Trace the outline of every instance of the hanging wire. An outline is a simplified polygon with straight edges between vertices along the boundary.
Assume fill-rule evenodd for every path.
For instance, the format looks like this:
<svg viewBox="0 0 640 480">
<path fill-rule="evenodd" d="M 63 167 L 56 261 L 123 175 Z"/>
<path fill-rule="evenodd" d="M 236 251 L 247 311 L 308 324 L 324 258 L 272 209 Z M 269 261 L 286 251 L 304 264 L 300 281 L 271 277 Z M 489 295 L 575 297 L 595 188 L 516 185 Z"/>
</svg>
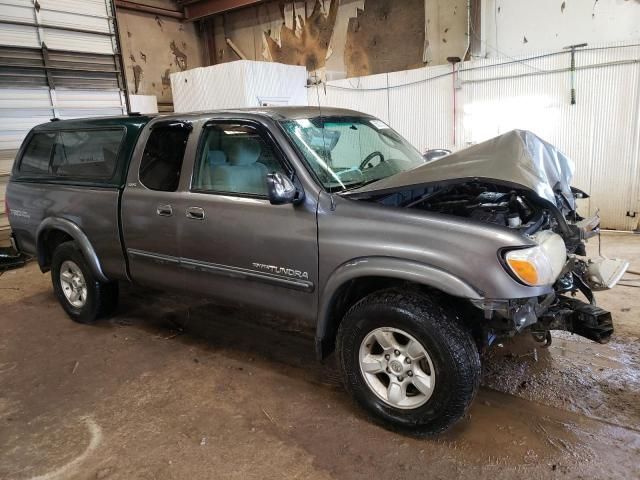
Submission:
<svg viewBox="0 0 640 480">
<path fill-rule="evenodd" d="M 342 86 L 329 84 L 324 82 L 326 88 L 348 91 L 383 91 L 410 86 L 421 84 L 434 80 L 452 75 L 452 72 L 444 73 L 411 82 L 387 87 L 364 88 L 354 87 L 351 83 L 351 79 L 347 79 L 351 87 Z M 458 69 L 458 73 L 462 73 L 490 68 L 495 68 L 515 64 L 527 65 L 523 62 L 567 54 L 571 54 L 569 50 L 562 50 L 560 51 L 546 53 L 520 59 L 515 59 L 505 62 L 494 64 Z M 640 43 L 624 45 L 586 48 L 580 50 L 580 52 L 589 51 L 607 50 L 623 48 L 638 47 Z M 607 62 L 601 64 L 587 65 L 579 67 L 581 69 L 589 68 L 591 65 L 595 67 L 621 64 L 621 62 Z M 537 69 L 539 74 L 546 73 L 555 73 L 569 69 L 557 69 L 551 70 Z M 635 63 L 639 61 L 636 59 L 627 61 L 629 63 Z M 534 69 L 537 68 L 526 65 Z M 360 83 L 360 77 L 357 82 Z"/>
</svg>

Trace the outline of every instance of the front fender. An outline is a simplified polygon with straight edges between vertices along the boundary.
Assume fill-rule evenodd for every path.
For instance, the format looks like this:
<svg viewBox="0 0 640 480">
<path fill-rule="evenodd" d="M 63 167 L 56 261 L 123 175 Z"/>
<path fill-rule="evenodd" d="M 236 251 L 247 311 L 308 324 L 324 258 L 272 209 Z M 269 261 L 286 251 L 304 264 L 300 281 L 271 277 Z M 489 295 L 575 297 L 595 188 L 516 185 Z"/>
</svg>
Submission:
<svg viewBox="0 0 640 480">
<path fill-rule="evenodd" d="M 318 355 L 322 357 L 322 345 L 327 334 L 331 329 L 332 322 L 341 320 L 330 318 L 331 309 L 339 289 L 349 281 L 366 277 L 382 277 L 398 279 L 428 286 L 454 296 L 469 299 L 479 300 L 483 298 L 483 294 L 458 277 L 448 272 L 422 263 L 391 257 L 365 257 L 352 260 L 341 265 L 333 272 L 325 284 L 321 294 L 317 328 L 316 329 L 316 346 Z"/>
<path fill-rule="evenodd" d="M 55 217 L 49 217 L 42 221 L 38 227 L 36 234 L 36 249 L 39 266 L 44 270 L 46 268 L 45 261 L 45 248 L 44 239 L 46 232 L 53 230 L 59 230 L 69 235 L 75 241 L 96 278 L 103 282 L 109 282 L 108 278 L 104 274 L 99 259 L 95 251 L 88 238 L 79 226 L 67 219 Z"/>
</svg>

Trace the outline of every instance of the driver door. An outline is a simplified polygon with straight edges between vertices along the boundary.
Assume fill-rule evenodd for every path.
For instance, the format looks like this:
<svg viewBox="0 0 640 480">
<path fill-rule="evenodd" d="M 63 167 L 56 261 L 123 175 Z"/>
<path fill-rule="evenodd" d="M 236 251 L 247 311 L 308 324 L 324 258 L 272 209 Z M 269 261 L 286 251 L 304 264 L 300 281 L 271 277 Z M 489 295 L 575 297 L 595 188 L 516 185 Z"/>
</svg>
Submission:
<svg viewBox="0 0 640 480">
<path fill-rule="evenodd" d="M 276 172 L 292 175 L 292 167 L 266 128 L 251 120 L 212 120 L 203 126 L 194 163 L 191 189 L 178 200 L 177 209 L 181 261 L 185 269 L 187 288 L 192 291 L 240 305 L 311 323 L 315 322 L 318 261 L 317 241 L 316 200 L 308 197 L 301 205 L 271 205 L 267 197 L 266 174 Z"/>
</svg>

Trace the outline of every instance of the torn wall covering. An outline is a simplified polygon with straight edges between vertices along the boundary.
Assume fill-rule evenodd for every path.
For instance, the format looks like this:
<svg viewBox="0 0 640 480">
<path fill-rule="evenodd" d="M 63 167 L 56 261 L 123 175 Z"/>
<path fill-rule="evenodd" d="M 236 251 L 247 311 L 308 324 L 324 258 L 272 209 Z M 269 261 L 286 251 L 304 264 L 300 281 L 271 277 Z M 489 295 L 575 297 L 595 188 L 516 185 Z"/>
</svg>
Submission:
<svg viewBox="0 0 640 480">
<path fill-rule="evenodd" d="M 184 23 L 176 19 L 122 9 L 118 13 L 119 30 L 126 72 L 128 92 L 132 94 L 153 95 L 157 97 L 160 111 L 172 110 L 172 98 L 169 74 L 175 72 L 202 66 L 202 42 L 196 30 L 197 25 L 193 23 Z"/>
<path fill-rule="evenodd" d="M 280 31 L 280 43 L 276 42 L 271 36 L 270 30 L 264 33 L 270 59 L 276 62 L 294 65 L 306 66 L 308 71 L 314 71 L 324 66 L 337 17 L 338 1 L 332 1 L 328 12 L 325 16 L 320 0 L 316 0 L 311 14 L 307 17 L 303 17 L 294 12 L 292 16 L 292 28 L 289 28 L 284 21 Z M 283 21 L 285 17 L 284 5 L 281 5 Z"/>
<path fill-rule="evenodd" d="M 206 21 L 208 34 L 212 37 L 215 50 L 210 57 L 212 64 L 233 61 L 241 57 L 227 44 L 228 38 L 246 59 L 304 65 L 311 70 L 317 70 L 328 78 L 344 78 L 348 73 L 352 75 L 391 71 L 423 66 L 425 46 L 431 45 L 428 62 L 445 63 L 448 55 L 462 56 L 466 46 L 466 0 L 308 0 L 304 1 L 274 1 L 216 16 Z M 427 28 L 430 42 L 425 42 L 425 18 L 428 14 Z"/>
<path fill-rule="evenodd" d="M 409 69 L 423 66 L 423 57 L 425 42 L 425 0 L 405 0 L 401 2 L 385 0 L 365 0 L 364 9 L 359 9 L 356 16 L 350 19 L 345 50 L 345 66 L 349 77 Z"/>
</svg>

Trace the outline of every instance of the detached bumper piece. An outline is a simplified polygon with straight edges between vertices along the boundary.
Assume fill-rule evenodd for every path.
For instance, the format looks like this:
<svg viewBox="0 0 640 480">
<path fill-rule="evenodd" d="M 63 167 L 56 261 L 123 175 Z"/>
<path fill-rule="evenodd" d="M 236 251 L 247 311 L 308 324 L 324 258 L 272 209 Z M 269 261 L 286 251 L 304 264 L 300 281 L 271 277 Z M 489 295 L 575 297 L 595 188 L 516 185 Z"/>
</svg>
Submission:
<svg viewBox="0 0 640 480">
<path fill-rule="evenodd" d="M 597 306 L 583 302 L 579 300 L 563 296 L 559 296 L 558 301 L 547 310 L 539 319 L 533 330 L 538 331 L 540 326 L 545 330 L 565 330 L 602 344 L 607 343 L 614 331 L 611 313 Z"/>
<path fill-rule="evenodd" d="M 25 265 L 26 261 L 26 257 L 18 252 L 11 248 L 0 248 L 0 272 L 12 269 L 19 268 Z"/>
</svg>

